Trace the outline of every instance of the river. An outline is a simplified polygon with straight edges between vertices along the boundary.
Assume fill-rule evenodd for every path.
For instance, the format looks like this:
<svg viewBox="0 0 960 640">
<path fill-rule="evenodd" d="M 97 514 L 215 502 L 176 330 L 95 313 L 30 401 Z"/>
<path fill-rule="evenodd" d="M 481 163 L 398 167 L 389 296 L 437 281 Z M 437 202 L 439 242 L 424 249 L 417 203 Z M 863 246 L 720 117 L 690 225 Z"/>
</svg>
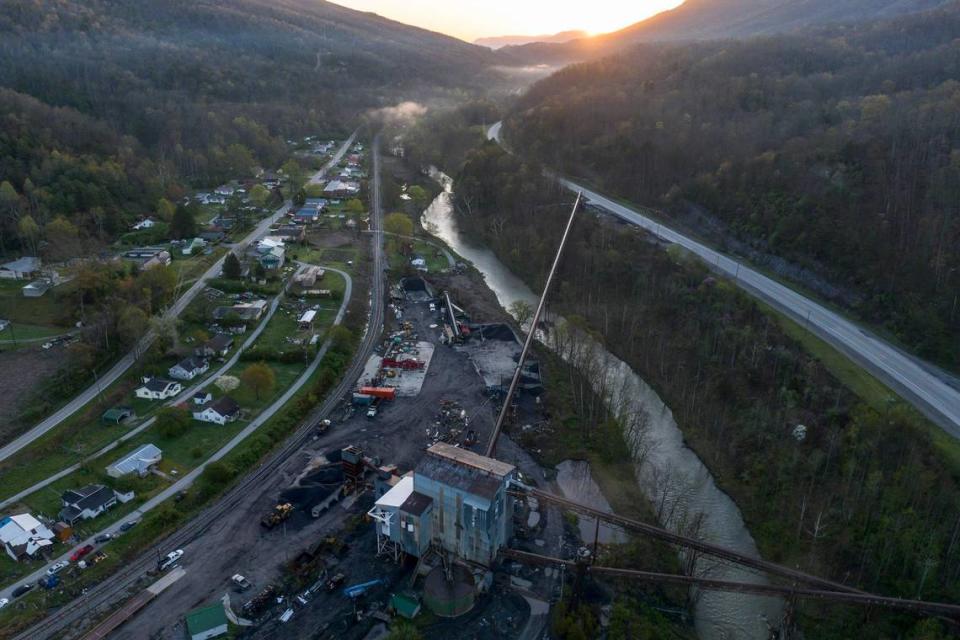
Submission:
<svg viewBox="0 0 960 640">
<path fill-rule="evenodd" d="M 560 355 L 581 369 L 588 368 L 601 374 L 590 376 L 596 390 L 624 424 L 626 440 L 632 449 L 637 482 L 656 510 L 661 525 L 755 557 L 760 557 L 755 542 L 746 527 L 739 509 L 730 497 L 718 488 L 710 472 L 694 452 L 688 448 L 670 410 L 654 390 L 627 365 L 594 341 L 585 341 L 581 336 L 573 348 L 549 344 Z M 487 248 L 472 242 L 458 228 L 452 205 L 452 180 L 437 171 L 433 177 L 446 188 L 423 213 L 422 226 L 479 270 L 504 309 L 517 300 L 523 300 L 535 307 L 539 298 Z M 782 615 L 783 604 L 779 599 L 720 592 L 700 592 L 695 595 L 693 613 L 698 636 L 704 640 L 766 640 Z M 748 570 L 720 563 L 708 558 L 693 558 L 696 574 L 724 580 L 764 582 L 764 578 Z"/>
</svg>

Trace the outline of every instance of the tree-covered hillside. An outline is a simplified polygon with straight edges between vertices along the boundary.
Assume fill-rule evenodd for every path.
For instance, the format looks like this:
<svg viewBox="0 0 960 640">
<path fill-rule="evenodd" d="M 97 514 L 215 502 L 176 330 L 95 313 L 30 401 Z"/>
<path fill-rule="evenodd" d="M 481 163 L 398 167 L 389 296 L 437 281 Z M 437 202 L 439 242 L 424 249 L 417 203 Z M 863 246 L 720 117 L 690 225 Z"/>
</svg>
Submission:
<svg viewBox="0 0 960 640">
<path fill-rule="evenodd" d="M 960 61 L 960 4 L 947 10 L 853 28 L 831 27 L 796 36 L 682 46 L 638 48 L 627 55 L 569 68 L 537 84 L 519 103 L 505 125 L 511 143 L 557 169 L 591 178 L 603 188 L 641 204 L 658 207 L 718 242 L 770 264 L 777 257 L 784 258 L 812 273 L 805 283 L 816 288 L 818 279 L 832 284 L 818 288 L 868 319 L 885 325 L 921 354 L 954 365 L 960 360 L 960 251 Z"/>
<path fill-rule="evenodd" d="M 787 33 L 816 25 L 839 23 L 854 23 L 900 16 L 948 5 L 952 0 L 789 0 L 685 0 L 680 6 L 611 33 L 564 42 L 542 42 L 506 47 L 501 50 L 502 58 L 529 63 L 564 63 L 587 60 L 618 53 L 637 44 L 647 42 L 684 42 Z"/>
<path fill-rule="evenodd" d="M 482 82 L 490 51 L 444 36 L 315 0 L 190 0 L 13 0 L 0 3 L 0 180 L 9 184 L 0 195 L 0 235 L 16 239 L 16 221 L 28 212 L 40 226 L 57 215 L 68 216 L 91 234 L 109 233 L 112 222 L 151 212 L 160 196 L 178 197 L 186 185 L 209 185 L 241 175 L 254 164 L 275 168 L 287 155 L 286 136 L 345 130 L 368 108 Z M 106 226 L 89 222 L 95 218 L 108 221 Z"/>
</svg>

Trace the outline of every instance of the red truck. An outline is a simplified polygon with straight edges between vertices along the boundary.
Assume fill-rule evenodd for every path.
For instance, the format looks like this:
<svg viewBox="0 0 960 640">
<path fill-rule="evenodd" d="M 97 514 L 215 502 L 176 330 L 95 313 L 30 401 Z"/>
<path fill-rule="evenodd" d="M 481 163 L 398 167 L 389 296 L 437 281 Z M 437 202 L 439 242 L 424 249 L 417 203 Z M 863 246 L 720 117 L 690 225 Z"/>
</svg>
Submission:
<svg viewBox="0 0 960 640">
<path fill-rule="evenodd" d="M 364 387 L 360 389 L 360 394 L 371 396 L 385 400 L 395 400 L 396 396 L 396 389 L 389 387 Z"/>
</svg>

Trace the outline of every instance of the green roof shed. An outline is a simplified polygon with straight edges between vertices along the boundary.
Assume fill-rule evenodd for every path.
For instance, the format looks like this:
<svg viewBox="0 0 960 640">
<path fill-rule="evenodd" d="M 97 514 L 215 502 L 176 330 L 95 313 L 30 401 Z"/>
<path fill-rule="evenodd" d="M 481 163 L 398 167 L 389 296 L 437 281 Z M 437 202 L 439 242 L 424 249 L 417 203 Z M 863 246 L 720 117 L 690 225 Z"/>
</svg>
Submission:
<svg viewBox="0 0 960 640">
<path fill-rule="evenodd" d="M 421 607 L 419 598 L 414 594 L 408 591 L 392 595 L 391 602 L 391 606 L 398 615 L 408 619 L 412 619 L 416 617 L 420 611 Z"/>
<path fill-rule="evenodd" d="M 191 640 L 205 640 L 223 635 L 228 632 L 228 621 L 222 604 L 218 603 L 210 606 L 191 611 L 186 616 L 186 623 L 188 634 Z"/>
</svg>

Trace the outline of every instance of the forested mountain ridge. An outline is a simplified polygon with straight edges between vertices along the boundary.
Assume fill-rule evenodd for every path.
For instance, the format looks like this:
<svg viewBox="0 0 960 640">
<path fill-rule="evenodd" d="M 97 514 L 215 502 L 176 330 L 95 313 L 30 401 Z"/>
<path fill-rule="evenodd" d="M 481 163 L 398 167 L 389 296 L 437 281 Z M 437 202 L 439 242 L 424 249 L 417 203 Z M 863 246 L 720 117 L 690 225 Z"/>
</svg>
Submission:
<svg viewBox="0 0 960 640">
<path fill-rule="evenodd" d="M 617 53 L 640 43 L 723 39 L 792 32 L 809 26 L 843 22 L 854 23 L 904 15 L 936 8 L 949 4 L 951 0 L 797 0 L 686 0 L 682 5 L 612 33 L 561 43 L 536 43 L 503 48 L 501 53 L 504 57 L 529 63 L 563 63 L 592 59 Z"/>
<path fill-rule="evenodd" d="M 720 241 L 736 238 L 749 247 L 800 263 L 859 295 L 852 305 L 863 318 L 885 325 L 920 354 L 952 366 L 960 362 L 960 252 L 960 81 L 960 4 L 946 9 L 853 28 L 834 26 L 798 35 L 747 41 L 637 48 L 629 54 L 568 68 L 535 85 L 519 102 L 504 126 L 511 143 L 556 169 L 590 177 L 604 189 L 688 222 L 704 210 L 710 223 L 698 229 Z"/>
<path fill-rule="evenodd" d="M 206 186 L 240 176 L 254 165 L 276 167 L 288 154 L 285 137 L 347 129 L 368 108 L 388 105 L 402 99 L 480 85 L 493 53 L 452 38 L 317 0 L 153 0 L 11 0 L 0 4 L 0 88 L 4 88 L 0 131 L 0 235 L 16 240 L 18 220 L 29 214 L 40 226 L 60 215 L 81 226 L 81 234 L 108 234 L 123 221 L 153 211 L 159 197 L 178 198 L 186 185 Z M 107 221 L 106 226 L 89 222 L 94 218 Z"/>
</svg>

